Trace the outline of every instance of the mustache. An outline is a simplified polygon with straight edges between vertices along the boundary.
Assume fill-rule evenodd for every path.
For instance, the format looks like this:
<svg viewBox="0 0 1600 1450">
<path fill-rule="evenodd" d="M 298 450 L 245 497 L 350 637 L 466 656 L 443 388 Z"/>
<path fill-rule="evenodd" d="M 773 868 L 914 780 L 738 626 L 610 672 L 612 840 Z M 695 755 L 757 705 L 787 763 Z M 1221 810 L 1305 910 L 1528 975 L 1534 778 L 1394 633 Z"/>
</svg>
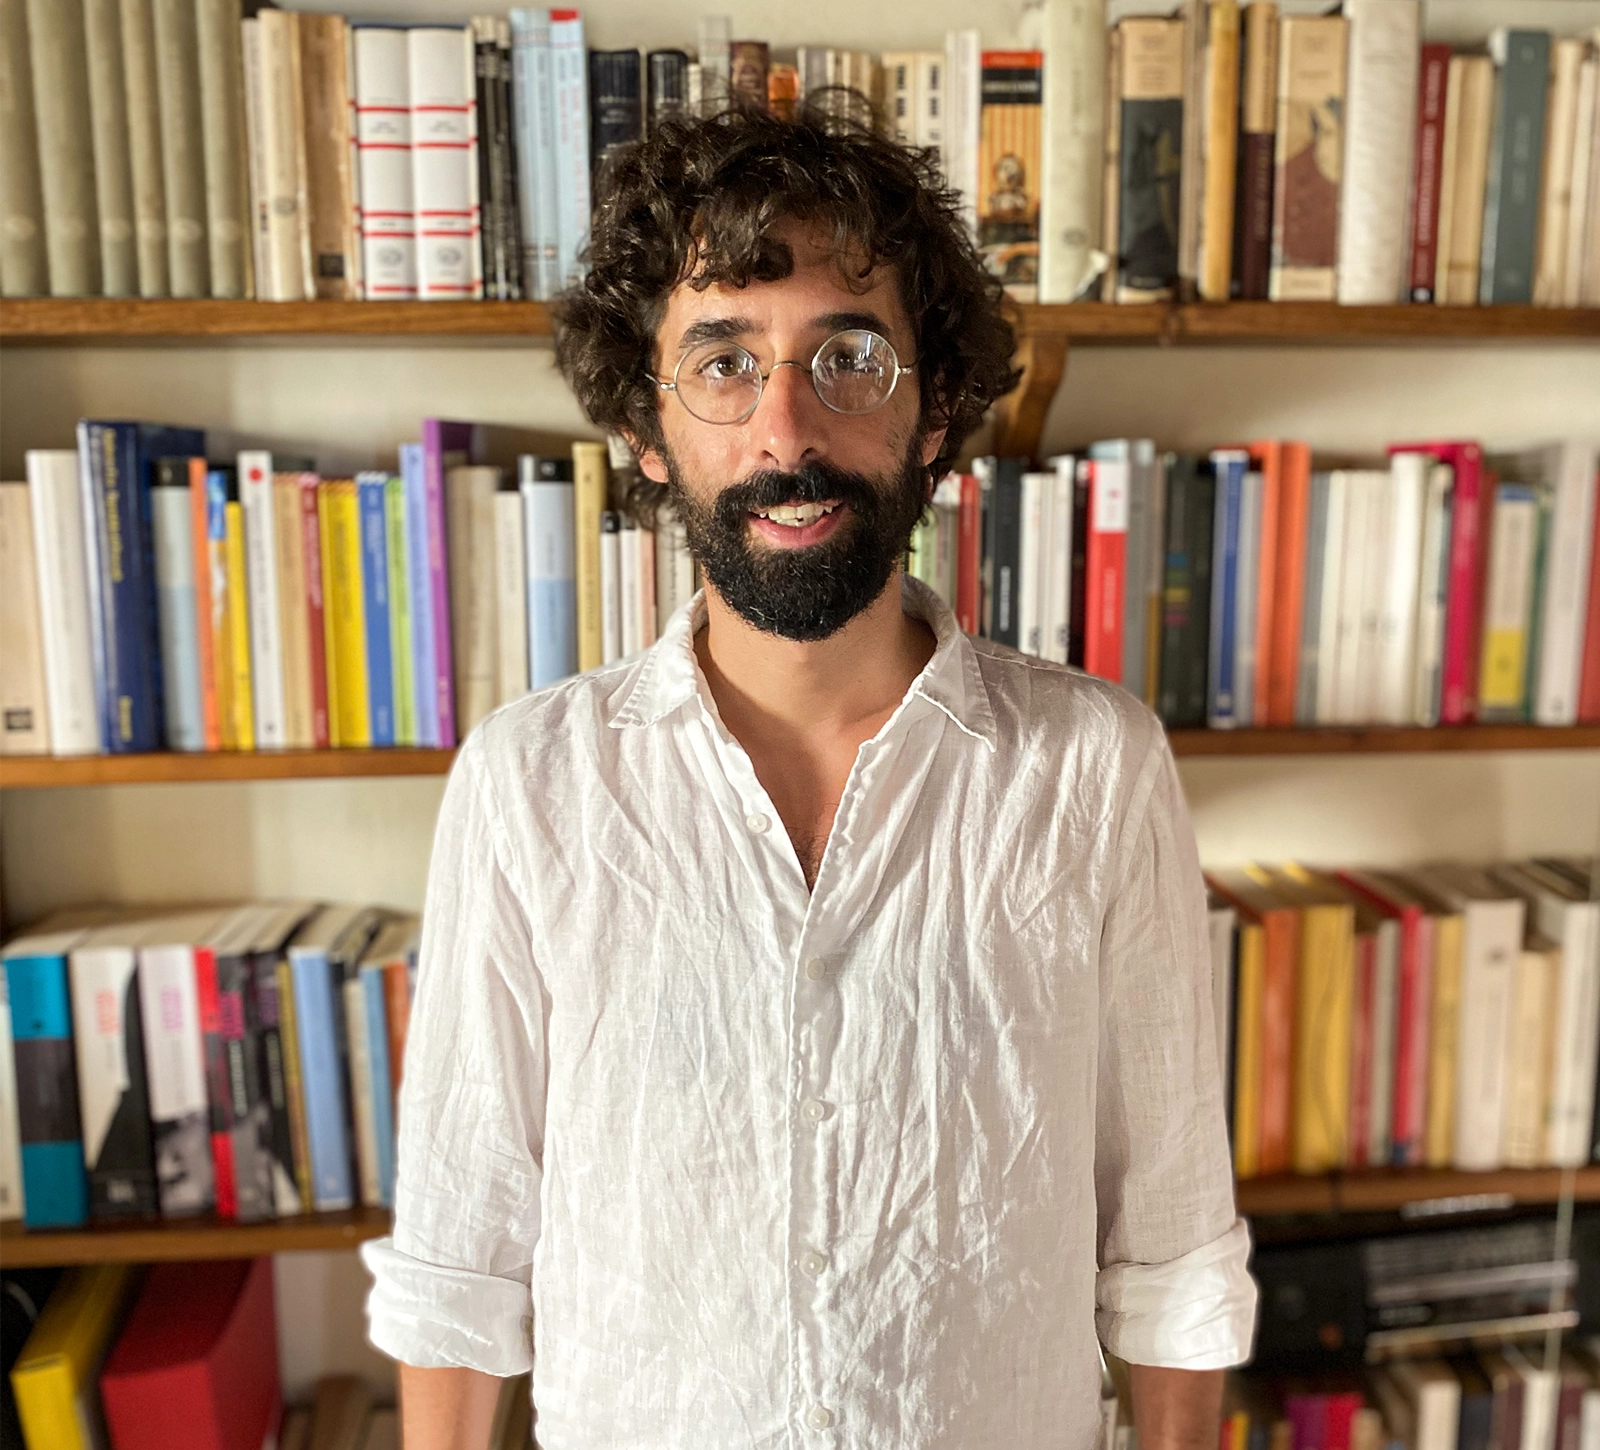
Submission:
<svg viewBox="0 0 1600 1450">
<path fill-rule="evenodd" d="M 718 522 L 730 525 L 741 524 L 746 513 L 752 510 L 773 508 L 788 502 L 804 503 L 843 502 L 859 513 L 870 511 L 877 501 L 872 485 L 861 475 L 825 462 L 815 462 L 793 471 L 762 470 L 723 490 L 715 501 L 714 508 Z"/>
</svg>

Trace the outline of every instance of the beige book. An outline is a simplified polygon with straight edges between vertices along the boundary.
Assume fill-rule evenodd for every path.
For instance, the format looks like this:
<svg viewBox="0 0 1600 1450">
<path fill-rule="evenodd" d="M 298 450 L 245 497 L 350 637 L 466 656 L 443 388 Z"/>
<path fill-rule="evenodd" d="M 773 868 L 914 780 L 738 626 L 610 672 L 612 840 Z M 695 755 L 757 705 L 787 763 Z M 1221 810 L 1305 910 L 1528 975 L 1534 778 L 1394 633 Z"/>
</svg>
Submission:
<svg viewBox="0 0 1600 1450">
<path fill-rule="evenodd" d="M 1429 1037 L 1428 1078 L 1424 1161 L 1429 1168 L 1448 1168 L 1452 1165 L 1455 1125 L 1455 1090 L 1462 955 L 1464 940 L 1464 918 L 1459 912 L 1449 911 L 1435 918 L 1435 951 Z"/>
<path fill-rule="evenodd" d="M 197 42 L 211 295 L 218 298 L 241 298 L 253 295 L 253 269 L 249 233 L 249 202 L 244 124 L 241 0 L 196 0 Z"/>
<path fill-rule="evenodd" d="M 200 96 L 197 22 L 192 0 L 154 0 L 154 27 L 167 216 L 170 286 L 173 297 L 198 298 L 210 296 L 210 272 L 206 220 L 206 193 L 204 167 L 204 124 Z"/>
<path fill-rule="evenodd" d="M 1600 306 L 1600 87 L 1597 87 L 1596 118 L 1591 130 L 1588 199 L 1579 250 L 1582 257 L 1582 274 L 1579 280 L 1579 306 Z M 1600 33 L 1591 34 L 1591 42 L 1600 49 Z"/>
<path fill-rule="evenodd" d="M 1275 154 L 1273 246 L 1269 293 L 1272 300 L 1331 300 L 1336 296 L 1345 124 L 1347 23 L 1341 16 L 1286 16 L 1280 26 L 1278 106 Z"/>
<path fill-rule="evenodd" d="M 1237 0 L 1214 0 L 1209 8 L 1205 68 L 1203 143 L 1204 163 L 1203 201 L 1199 232 L 1198 287 L 1201 298 L 1208 301 L 1225 301 L 1230 296 L 1236 183 L 1240 65 L 1240 11 Z"/>
<path fill-rule="evenodd" d="M 59 297 L 99 295 L 102 280 L 89 106 L 84 16 L 81 6 L 54 0 L 27 0 L 27 30 L 37 131 L 50 294 Z"/>
<path fill-rule="evenodd" d="M 1120 252 L 1119 236 L 1120 210 L 1121 83 L 1123 38 L 1121 28 L 1117 27 L 1110 32 L 1107 44 L 1105 138 L 1102 219 L 1102 249 L 1108 260 L 1102 283 L 1102 301 L 1115 302 Z"/>
<path fill-rule="evenodd" d="M 1546 1126 L 1550 1105 L 1553 1067 L 1557 1053 L 1556 1031 L 1562 966 L 1560 945 L 1531 932 L 1519 956 L 1513 990 L 1511 1038 L 1501 1153 L 1507 1168 L 1531 1168 L 1547 1166 Z"/>
<path fill-rule="evenodd" d="M 304 14 L 298 20 L 311 267 L 315 297 L 334 300 L 359 298 L 359 250 L 355 227 L 356 209 L 350 121 L 347 23 L 341 16 Z"/>
<path fill-rule="evenodd" d="M 157 298 L 169 296 L 169 266 L 164 172 L 162 160 L 159 100 L 152 0 L 121 0 L 122 58 L 133 196 L 135 242 L 140 297 Z"/>
<path fill-rule="evenodd" d="M 0 482 L 0 755 L 45 754 L 50 750 L 41 619 L 29 490 L 25 482 Z"/>
<path fill-rule="evenodd" d="M 1488 56 L 1456 56 L 1451 59 L 1447 108 L 1446 141 L 1455 132 L 1454 156 L 1442 166 L 1441 177 L 1451 196 L 1449 228 L 1440 227 L 1441 258 L 1448 258 L 1442 275 L 1437 276 L 1436 300 L 1446 305 L 1474 305 L 1478 302 L 1484 209 L 1493 111 L 1494 65 Z M 1453 101 L 1456 111 L 1453 127 L 1450 109 Z"/>
<path fill-rule="evenodd" d="M 265 222 L 263 257 L 265 275 L 257 279 L 258 294 L 265 299 L 279 301 L 304 300 L 314 296 L 309 230 L 304 111 L 298 32 L 300 17 L 296 12 L 264 9 L 257 18 L 257 100 L 261 154 L 259 168 L 265 203 L 264 215 L 258 205 L 258 224 Z"/>
<path fill-rule="evenodd" d="M 39 296 L 50 290 L 45 244 L 44 213 L 28 34 L 26 0 L 0 0 L 0 294 L 8 297 Z"/>
<path fill-rule="evenodd" d="M 1568 235 L 1572 204 L 1573 159 L 1577 148 L 1578 92 L 1586 45 L 1581 39 L 1554 40 L 1551 53 L 1551 77 L 1547 105 L 1544 151 L 1542 161 L 1539 216 L 1532 297 L 1535 306 L 1560 306 L 1565 292 Z"/>
<path fill-rule="evenodd" d="M 602 443 L 576 442 L 572 445 L 575 492 L 574 502 L 576 543 L 575 562 L 578 662 L 580 672 L 596 668 L 603 664 L 603 605 L 600 566 L 601 514 L 607 509 L 608 479 L 606 446 Z"/>
<path fill-rule="evenodd" d="M 1589 211 L 1596 206 L 1595 192 L 1600 183 L 1600 84 L 1600 55 L 1589 55 L 1580 69 L 1572 171 L 1571 194 L 1560 306 L 1577 307 L 1582 299 L 1585 242 Z"/>
<path fill-rule="evenodd" d="M 292 749 L 312 749 L 315 744 L 312 698 L 310 629 L 310 613 L 307 599 L 305 541 L 299 472 L 275 473 L 272 488 L 284 703 L 285 746 Z"/>
<path fill-rule="evenodd" d="M 91 125 L 103 295 L 110 297 L 130 297 L 140 294 L 134 224 L 134 204 L 123 63 L 119 0 L 83 0 Z"/>
<path fill-rule="evenodd" d="M 458 737 L 463 737 L 497 705 L 497 620 L 494 501 L 502 475 L 498 467 L 467 465 L 446 471 L 446 527 L 448 542 L 451 641 Z"/>
</svg>

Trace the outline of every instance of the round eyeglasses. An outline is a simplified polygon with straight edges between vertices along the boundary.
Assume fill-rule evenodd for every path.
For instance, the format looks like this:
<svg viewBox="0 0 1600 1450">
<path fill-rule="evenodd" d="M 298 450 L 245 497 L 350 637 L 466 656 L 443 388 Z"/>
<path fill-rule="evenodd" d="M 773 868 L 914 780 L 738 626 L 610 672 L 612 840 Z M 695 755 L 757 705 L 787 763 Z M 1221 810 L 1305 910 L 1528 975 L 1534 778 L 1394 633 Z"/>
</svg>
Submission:
<svg viewBox="0 0 1600 1450">
<path fill-rule="evenodd" d="M 674 392 L 693 417 L 711 424 L 738 424 L 749 418 L 758 406 L 766 379 L 777 367 L 792 366 L 808 374 L 818 398 L 831 410 L 848 416 L 870 413 L 887 404 L 901 376 L 913 370 L 915 362 L 901 366 L 894 348 L 887 339 L 872 331 L 851 328 L 828 337 L 816 351 L 809 366 L 794 360 L 779 360 L 763 374 L 756 358 L 744 347 L 728 341 L 710 341 L 689 350 L 679 360 L 671 381 L 653 378 L 660 389 Z"/>
</svg>

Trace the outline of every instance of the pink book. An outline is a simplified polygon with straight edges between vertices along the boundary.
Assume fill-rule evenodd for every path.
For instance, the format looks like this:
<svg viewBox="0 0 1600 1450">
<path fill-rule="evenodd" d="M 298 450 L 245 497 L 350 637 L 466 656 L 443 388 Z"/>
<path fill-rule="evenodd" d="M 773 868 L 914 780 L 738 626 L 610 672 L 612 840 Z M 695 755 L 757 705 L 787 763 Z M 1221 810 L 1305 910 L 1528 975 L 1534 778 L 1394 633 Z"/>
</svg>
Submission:
<svg viewBox="0 0 1600 1450">
<path fill-rule="evenodd" d="M 1473 722 L 1476 712 L 1483 581 L 1493 490 L 1485 481 L 1481 446 L 1471 442 L 1429 442 L 1393 445 L 1389 452 L 1425 452 L 1454 469 L 1442 676 L 1440 724 L 1453 725 Z"/>
<path fill-rule="evenodd" d="M 438 707 L 440 748 L 454 748 L 457 743 L 453 690 L 453 670 L 445 495 L 445 477 L 448 469 L 469 463 L 473 448 L 474 424 L 425 418 L 420 432 L 424 458 L 424 487 L 428 534 L 428 567 L 435 647 L 434 676 Z"/>
</svg>

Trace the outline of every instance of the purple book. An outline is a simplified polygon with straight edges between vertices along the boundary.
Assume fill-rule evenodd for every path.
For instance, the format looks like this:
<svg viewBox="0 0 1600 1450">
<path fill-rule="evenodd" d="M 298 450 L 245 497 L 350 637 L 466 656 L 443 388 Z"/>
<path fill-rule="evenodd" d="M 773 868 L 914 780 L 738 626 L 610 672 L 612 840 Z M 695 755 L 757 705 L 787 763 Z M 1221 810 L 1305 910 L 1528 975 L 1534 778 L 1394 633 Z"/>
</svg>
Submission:
<svg viewBox="0 0 1600 1450">
<path fill-rule="evenodd" d="M 421 425 L 428 537 L 428 562 L 435 650 L 434 682 L 438 703 L 439 747 L 448 749 L 457 746 L 454 705 L 445 495 L 445 477 L 447 469 L 469 463 L 474 441 L 474 424 L 426 418 Z"/>
<path fill-rule="evenodd" d="M 1327 1396 L 1319 1393 L 1291 1393 L 1284 1397 L 1284 1412 L 1292 1428 L 1294 1450 L 1326 1450 L 1326 1428 Z"/>
</svg>

